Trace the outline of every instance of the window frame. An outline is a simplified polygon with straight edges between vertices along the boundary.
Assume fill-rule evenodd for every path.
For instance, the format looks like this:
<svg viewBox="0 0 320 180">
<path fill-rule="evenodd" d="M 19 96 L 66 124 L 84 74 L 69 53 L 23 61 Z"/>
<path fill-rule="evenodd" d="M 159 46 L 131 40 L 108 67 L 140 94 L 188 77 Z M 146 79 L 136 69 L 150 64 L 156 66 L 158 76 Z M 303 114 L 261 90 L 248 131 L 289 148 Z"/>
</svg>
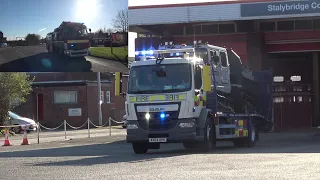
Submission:
<svg viewBox="0 0 320 180">
<path fill-rule="evenodd" d="M 226 51 L 220 51 L 219 54 L 220 59 L 221 67 L 225 67 L 225 68 L 229 66 L 228 58 L 227 53 Z M 224 53 L 225 54 L 226 62 L 226 66 L 224 66 L 222 58 L 222 54 Z"/>
<path fill-rule="evenodd" d="M 74 90 L 56 90 L 54 91 L 53 92 L 53 103 L 56 104 L 77 104 L 78 102 L 78 96 L 77 98 L 78 94 L 78 91 Z M 69 92 L 69 102 L 57 102 L 56 99 L 56 93 L 60 93 L 58 92 Z M 71 93 L 74 92 L 75 94 L 75 102 L 70 102 L 70 93 Z"/>
<path fill-rule="evenodd" d="M 106 103 L 109 104 L 111 103 L 111 92 L 110 91 L 106 91 Z"/>
</svg>

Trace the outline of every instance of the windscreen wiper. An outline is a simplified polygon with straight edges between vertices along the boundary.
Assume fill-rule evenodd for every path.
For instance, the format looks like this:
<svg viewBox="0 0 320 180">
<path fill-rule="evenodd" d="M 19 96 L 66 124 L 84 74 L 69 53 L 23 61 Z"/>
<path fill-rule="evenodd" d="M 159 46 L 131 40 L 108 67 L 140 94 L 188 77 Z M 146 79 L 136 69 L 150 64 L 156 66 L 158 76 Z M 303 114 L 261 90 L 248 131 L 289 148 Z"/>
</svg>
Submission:
<svg viewBox="0 0 320 180">
<path fill-rule="evenodd" d="M 162 91 L 160 90 L 137 90 L 139 91 L 134 91 L 134 93 L 139 94 L 152 93 L 159 93 Z"/>
</svg>

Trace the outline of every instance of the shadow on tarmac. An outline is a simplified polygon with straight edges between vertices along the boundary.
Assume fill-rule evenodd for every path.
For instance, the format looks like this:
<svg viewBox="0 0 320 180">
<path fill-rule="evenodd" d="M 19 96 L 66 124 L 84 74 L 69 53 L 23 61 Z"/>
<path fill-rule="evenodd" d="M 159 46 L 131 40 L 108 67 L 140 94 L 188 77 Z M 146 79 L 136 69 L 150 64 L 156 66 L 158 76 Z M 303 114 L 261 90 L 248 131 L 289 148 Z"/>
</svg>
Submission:
<svg viewBox="0 0 320 180">
<path fill-rule="evenodd" d="M 92 66 L 91 62 L 86 60 L 84 57 L 78 58 L 73 58 L 63 57 L 53 53 L 43 52 L 45 53 L 42 53 L 26 57 L 19 59 L 6 63 L 0 65 L 0 71 L 5 72 L 92 72 L 91 70 Z"/>
<path fill-rule="evenodd" d="M 251 148 L 236 148 L 232 145 L 225 145 L 217 147 L 210 152 L 203 153 L 184 149 L 181 144 L 162 144 L 160 150 L 149 150 L 147 154 L 139 155 L 134 154 L 131 145 L 126 143 L 124 140 L 114 142 L 106 144 L 97 144 L 80 146 L 56 148 L 10 152 L 4 152 L 0 153 L 0 158 L 37 157 L 48 157 L 87 156 L 87 157 L 75 160 L 67 160 L 58 162 L 32 163 L 27 165 L 32 166 L 85 166 L 99 164 L 104 164 L 124 162 L 133 163 L 148 161 L 152 161 L 152 160 L 176 156 L 181 156 L 191 154 L 248 154 L 271 153 L 320 153 L 320 149 L 318 144 L 319 138 L 315 139 L 309 139 L 309 141 L 304 140 L 294 143 L 290 141 L 282 142 L 276 142 L 276 141 L 264 143 L 259 141 L 256 146 Z"/>
</svg>

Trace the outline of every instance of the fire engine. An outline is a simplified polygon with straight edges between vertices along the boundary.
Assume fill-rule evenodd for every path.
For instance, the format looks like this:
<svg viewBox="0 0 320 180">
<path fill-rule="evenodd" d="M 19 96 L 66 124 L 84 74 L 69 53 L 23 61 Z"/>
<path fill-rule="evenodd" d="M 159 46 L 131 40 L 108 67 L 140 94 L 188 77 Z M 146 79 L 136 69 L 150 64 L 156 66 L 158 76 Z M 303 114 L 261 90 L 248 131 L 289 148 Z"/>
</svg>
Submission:
<svg viewBox="0 0 320 180">
<path fill-rule="evenodd" d="M 87 27 L 83 23 L 71 22 L 67 22 L 63 21 L 60 25 L 60 26 L 54 29 L 54 32 L 48 33 L 46 37 L 46 47 L 48 51 L 49 52 L 53 52 L 57 53 L 61 55 L 65 55 L 71 57 L 80 57 L 87 56 L 88 54 L 89 49 L 90 45 L 89 36 L 87 31 Z M 91 29 L 88 30 L 91 32 Z"/>
</svg>

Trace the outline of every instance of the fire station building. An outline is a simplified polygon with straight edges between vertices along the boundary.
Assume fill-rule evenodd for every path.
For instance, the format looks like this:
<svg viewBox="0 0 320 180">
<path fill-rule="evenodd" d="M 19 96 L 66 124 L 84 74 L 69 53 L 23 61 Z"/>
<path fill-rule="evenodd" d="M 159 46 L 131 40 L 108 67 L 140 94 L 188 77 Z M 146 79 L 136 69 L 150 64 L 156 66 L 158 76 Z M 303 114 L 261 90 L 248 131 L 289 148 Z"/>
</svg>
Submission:
<svg viewBox="0 0 320 180">
<path fill-rule="evenodd" d="M 147 50 L 150 46 L 157 47 L 162 41 L 172 41 L 176 44 L 190 43 L 195 40 L 201 40 L 210 44 L 232 48 L 241 58 L 242 62 L 253 70 L 272 69 L 274 75 L 273 96 L 273 120 L 275 124 L 275 130 L 284 130 L 296 128 L 306 128 L 320 125 L 319 110 L 319 62 L 320 40 L 320 0 L 292 1 L 257 0 L 247 0 L 235 1 L 220 1 L 199 3 L 141 6 L 129 6 L 129 32 L 136 32 L 135 50 Z"/>
</svg>

